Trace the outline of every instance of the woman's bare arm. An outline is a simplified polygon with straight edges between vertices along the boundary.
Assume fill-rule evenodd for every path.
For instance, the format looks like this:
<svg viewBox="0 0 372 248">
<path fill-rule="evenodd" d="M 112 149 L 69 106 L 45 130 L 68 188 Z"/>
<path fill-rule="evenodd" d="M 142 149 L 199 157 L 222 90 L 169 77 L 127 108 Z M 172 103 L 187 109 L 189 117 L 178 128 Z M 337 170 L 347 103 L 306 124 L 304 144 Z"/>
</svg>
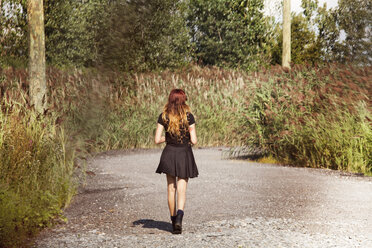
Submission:
<svg viewBox="0 0 372 248">
<path fill-rule="evenodd" d="M 162 125 L 158 123 L 157 126 L 157 127 L 155 135 L 155 143 L 158 144 L 165 142 L 165 136 L 162 136 L 163 130 L 164 129 L 163 125 Z"/>
<path fill-rule="evenodd" d="M 197 142 L 196 129 L 195 124 L 193 124 L 189 126 L 189 129 L 191 142 L 193 145 L 197 144 Z"/>
</svg>

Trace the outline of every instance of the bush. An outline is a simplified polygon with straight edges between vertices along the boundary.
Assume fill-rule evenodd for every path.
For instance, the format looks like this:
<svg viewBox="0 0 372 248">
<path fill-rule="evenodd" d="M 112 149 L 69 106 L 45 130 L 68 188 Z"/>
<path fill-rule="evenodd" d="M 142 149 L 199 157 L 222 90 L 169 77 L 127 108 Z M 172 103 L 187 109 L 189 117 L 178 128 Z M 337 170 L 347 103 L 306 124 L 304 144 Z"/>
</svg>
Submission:
<svg viewBox="0 0 372 248">
<path fill-rule="evenodd" d="M 298 66 L 290 71 L 282 71 L 278 68 L 270 71 L 261 73 L 254 84 L 255 90 L 245 108 L 243 121 L 246 127 L 244 139 L 247 145 L 260 147 L 284 163 L 294 164 L 302 166 L 321 167 L 366 173 L 372 173 L 372 141 L 370 102 L 367 95 L 370 90 L 368 83 L 371 79 L 370 68 L 361 68 L 338 65 L 332 65 L 314 69 Z"/>
<path fill-rule="evenodd" d="M 10 247 L 20 245 L 24 239 L 41 228 L 50 225 L 52 219 L 61 215 L 61 210 L 70 200 L 74 192 L 74 184 L 72 179 L 73 165 L 73 155 L 66 150 L 66 138 L 61 127 L 55 126 L 55 119 L 52 115 L 40 116 L 15 101 L 4 101 L 1 106 L 0 115 L 0 230 L 0 246 Z"/>
</svg>

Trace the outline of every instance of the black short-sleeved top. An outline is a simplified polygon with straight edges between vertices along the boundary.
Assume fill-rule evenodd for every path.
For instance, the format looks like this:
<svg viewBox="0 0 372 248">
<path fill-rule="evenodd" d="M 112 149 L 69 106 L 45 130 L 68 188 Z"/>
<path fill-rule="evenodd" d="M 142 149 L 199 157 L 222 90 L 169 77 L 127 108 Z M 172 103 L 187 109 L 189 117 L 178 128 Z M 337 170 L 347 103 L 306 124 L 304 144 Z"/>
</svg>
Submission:
<svg viewBox="0 0 372 248">
<path fill-rule="evenodd" d="M 165 138 L 166 136 L 166 143 L 168 144 L 179 145 L 184 144 L 182 145 L 187 145 L 191 143 L 190 140 L 190 134 L 188 129 L 186 126 L 180 125 L 180 132 L 181 136 L 180 137 L 172 135 L 167 131 L 169 122 L 169 120 L 167 117 L 165 123 L 162 117 L 161 113 L 158 118 L 158 123 L 164 126 L 166 133 Z M 187 113 L 187 118 L 189 126 L 196 123 L 193 115 L 191 113 Z"/>
</svg>

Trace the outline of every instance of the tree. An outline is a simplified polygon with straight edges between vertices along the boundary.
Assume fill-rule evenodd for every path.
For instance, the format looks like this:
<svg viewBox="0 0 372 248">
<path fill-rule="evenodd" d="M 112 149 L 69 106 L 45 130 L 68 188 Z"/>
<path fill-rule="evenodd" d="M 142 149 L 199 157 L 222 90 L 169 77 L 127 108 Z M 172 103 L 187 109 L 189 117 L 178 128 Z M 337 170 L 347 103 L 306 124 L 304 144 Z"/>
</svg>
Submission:
<svg viewBox="0 0 372 248">
<path fill-rule="evenodd" d="M 291 23 L 290 16 L 291 18 L 290 4 L 290 0 L 284 0 L 283 9 L 283 41 L 282 66 L 285 67 L 290 68 L 291 56 Z"/>
<path fill-rule="evenodd" d="M 1 28 L 0 29 L 0 65 L 21 66 L 25 66 L 26 62 L 24 58 L 28 58 L 28 50 L 27 11 L 22 11 L 27 8 L 26 3 L 18 0 L 10 0 L 6 1 L 2 0 L 0 3 L 1 12 L 0 19 Z"/>
<path fill-rule="evenodd" d="M 138 71 L 171 68 L 177 67 L 190 61 L 192 49 L 190 45 L 190 38 L 186 24 L 185 13 L 186 5 L 185 1 L 175 0 L 139 0 L 125 1 L 121 0 L 108 4 L 105 12 L 110 14 L 103 18 L 107 21 L 102 27 L 99 37 L 99 63 L 105 67 L 118 68 L 129 71 Z"/>
<path fill-rule="evenodd" d="M 319 63 L 322 61 L 321 52 L 321 47 L 319 41 L 319 36 L 316 35 L 315 31 L 310 28 L 308 22 L 305 17 L 299 14 L 293 17 L 292 32 L 292 45 L 291 45 L 293 53 L 292 59 L 293 63 L 298 64 L 308 63 L 310 64 Z"/>
<path fill-rule="evenodd" d="M 44 12 L 46 60 L 50 64 L 61 66 L 91 66 L 96 62 L 97 56 L 97 47 L 96 38 L 98 30 L 104 21 L 102 17 L 107 0 L 76 1 L 72 0 L 43 0 Z M 28 56 L 24 56 L 29 53 L 28 48 L 27 1 L 23 0 L 3 0 L 0 5 L 1 9 L 4 14 L 0 16 L 2 27 L 0 31 L 0 47 L 2 55 L 0 61 L 6 64 L 13 66 L 22 65 L 27 63 Z"/>
<path fill-rule="evenodd" d="M 369 0 L 339 0 L 338 5 L 337 16 L 339 28 L 344 31 L 346 36 L 340 47 L 340 51 L 337 58 L 342 62 L 350 61 L 359 64 L 371 64 L 372 60 L 372 2 Z"/>
<path fill-rule="evenodd" d="M 295 64 L 302 64 L 307 63 L 311 64 L 318 63 L 322 61 L 321 54 L 321 48 L 319 43 L 317 39 L 316 33 L 310 28 L 307 19 L 301 14 L 296 15 L 292 14 L 291 29 L 291 61 Z M 284 61 L 281 56 L 283 53 L 282 49 L 283 47 L 283 38 L 282 34 L 284 33 L 281 28 L 278 27 L 278 41 L 273 50 L 273 64 L 279 64 Z"/>
<path fill-rule="evenodd" d="M 324 6 L 317 9 L 317 14 L 315 20 L 314 26 L 318 32 L 316 36 L 317 40 L 317 45 L 318 45 L 321 58 L 324 62 L 329 62 L 336 61 L 338 54 L 340 50 L 340 30 L 337 24 L 337 9 L 333 9 L 327 10 L 326 3 Z"/>
<path fill-rule="evenodd" d="M 337 18 L 336 11 L 333 9 L 327 10 L 326 4 L 322 7 L 318 7 L 318 0 L 303 0 L 302 3 L 303 12 L 298 14 L 292 13 L 291 30 L 291 61 L 296 64 L 310 63 L 310 64 L 335 61 L 338 53 L 340 50 L 340 42 L 339 44 L 340 31 L 337 22 Z M 280 63 L 283 43 L 282 32 L 281 28 L 277 26 L 277 43 L 273 49 L 273 64 Z"/>
<path fill-rule="evenodd" d="M 27 10 L 28 14 L 29 36 L 29 68 L 30 88 L 30 92 L 31 104 L 33 104 L 35 109 L 40 113 L 43 112 L 46 106 L 46 87 L 45 64 L 45 44 L 44 25 L 44 21 L 43 0 L 34 0 L 32 1 L 28 1 L 28 6 Z"/>
<path fill-rule="evenodd" d="M 190 0 L 189 6 L 188 25 L 190 29 L 193 45 L 196 50 L 196 60 L 205 65 L 214 65 L 232 67 L 239 67 L 245 69 L 255 69 L 264 64 L 269 63 L 270 59 L 268 52 L 272 30 L 270 24 L 270 20 L 263 15 L 263 0 L 220 0 L 216 1 L 202 0 Z"/>
<path fill-rule="evenodd" d="M 363 64 L 371 64 L 372 38 L 372 2 L 368 0 L 338 0 L 338 8 L 327 10 L 325 3 L 323 7 L 318 7 L 318 0 L 302 0 L 302 6 L 304 9 L 304 15 L 307 19 L 310 26 L 316 34 L 316 40 L 318 47 L 318 51 L 321 59 L 326 62 L 337 61 L 343 63 L 351 62 L 362 65 Z M 341 32 L 345 35 L 340 36 Z"/>
<path fill-rule="evenodd" d="M 46 39 L 47 61 L 54 65 L 63 66 L 93 66 L 97 61 L 98 54 L 97 45 L 97 40 L 98 30 L 102 27 L 105 20 L 104 15 L 105 7 L 108 1 L 104 0 L 76 1 L 74 0 L 44 0 L 45 4 L 44 8 L 45 12 L 45 27 Z"/>
</svg>

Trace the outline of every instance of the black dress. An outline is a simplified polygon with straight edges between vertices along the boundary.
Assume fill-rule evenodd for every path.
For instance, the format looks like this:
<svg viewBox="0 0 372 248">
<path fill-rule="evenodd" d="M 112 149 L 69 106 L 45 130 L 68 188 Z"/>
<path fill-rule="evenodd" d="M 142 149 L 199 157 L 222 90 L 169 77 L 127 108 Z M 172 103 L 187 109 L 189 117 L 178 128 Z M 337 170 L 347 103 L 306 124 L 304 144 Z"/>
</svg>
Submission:
<svg viewBox="0 0 372 248">
<path fill-rule="evenodd" d="M 166 146 L 163 151 L 160 160 L 156 173 L 163 173 L 171 175 L 176 177 L 183 178 L 192 178 L 198 176 L 198 170 L 195 161 L 191 146 L 190 138 L 190 134 L 187 128 L 183 126 L 180 126 L 181 137 L 172 136 L 170 133 L 166 131 Z M 160 114 L 158 119 L 158 123 L 164 126 L 165 130 L 167 130 L 169 121 L 168 118 L 165 122 L 162 118 L 162 114 Z M 195 123 L 194 117 L 190 112 L 187 115 L 188 124 L 191 125 Z"/>
</svg>

